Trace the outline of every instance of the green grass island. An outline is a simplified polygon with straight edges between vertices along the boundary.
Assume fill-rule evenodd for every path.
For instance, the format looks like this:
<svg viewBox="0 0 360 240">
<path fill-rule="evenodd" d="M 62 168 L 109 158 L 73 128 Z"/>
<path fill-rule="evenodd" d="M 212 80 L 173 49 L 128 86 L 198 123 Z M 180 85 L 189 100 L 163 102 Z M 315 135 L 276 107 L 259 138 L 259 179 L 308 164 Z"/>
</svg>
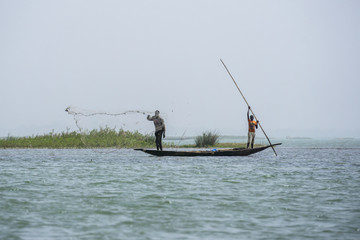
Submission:
<svg viewBox="0 0 360 240">
<path fill-rule="evenodd" d="M 21 137 L 8 136 L 0 139 L 0 148 L 38 148 L 61 149 L 68 149 L 107 148 L 125 148 L 129 149 L 134 148 L 155 148 L 155 138 L 153 135 L 143 134 L 136 131 L 135 132 L 127 131 L 121 129 L 117 131 L 115 129 L 105 128 L 100 128 L 82 133 L 74 131 L 57 133 L 51 132 L 46 134 L 33 136 Z M 195 144 L 180 145 L 166 142 L 163 143 L 164 148 L 245 148 L 247 143 L 218 143 L 220 136 L 214 133 L 207 132 L 195 138 Z"/>
</svg>

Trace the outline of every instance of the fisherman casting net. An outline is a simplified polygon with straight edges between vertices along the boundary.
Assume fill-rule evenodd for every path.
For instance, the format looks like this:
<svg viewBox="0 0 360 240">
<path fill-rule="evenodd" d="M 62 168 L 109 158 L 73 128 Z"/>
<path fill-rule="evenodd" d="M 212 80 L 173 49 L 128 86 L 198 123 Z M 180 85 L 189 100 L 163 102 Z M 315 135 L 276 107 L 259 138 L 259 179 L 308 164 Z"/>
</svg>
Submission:
<svg viewBox="0 0 360 240">
<path fill-rule="evenodd" d="M 90 136 L 93 134 L 103 135 L 102 140 L 105 141 L 109 141 L 108 136 L 112 134 L 120 135 L 124 133 L 129 134 L 140 134 L 146 137 L 150 137 L 154 136 L 154 125 L 146 119 L 147 115 L 153 116 L 155 111 L 133 110 L 127 110 L 115 112 L 99 111 L 86 110 L 71 106 L 65 109 L 66 112 L 73 117 L 77 130 L 81 135 L 81 140 L 86 147 L 90 147 Z M 113 147 L 127 147 L 120 142 L 112 143 Z M 166 114 L 162 114 L 163 117 Z"/>
</svg>

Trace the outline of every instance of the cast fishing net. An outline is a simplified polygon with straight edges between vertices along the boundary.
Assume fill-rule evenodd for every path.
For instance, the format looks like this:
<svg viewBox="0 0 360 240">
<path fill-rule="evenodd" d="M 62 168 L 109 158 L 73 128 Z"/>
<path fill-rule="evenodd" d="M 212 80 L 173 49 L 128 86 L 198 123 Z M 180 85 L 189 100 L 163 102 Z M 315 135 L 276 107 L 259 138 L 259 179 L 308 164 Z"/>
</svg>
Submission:
<svg viewBox="0 0 360 240">
<path fill-rule="evenodd" d="M 112 135 L 122 136 L 123 140 L 128 136 L 139 137 L 144 136 L 148 141 L 152 140 L 154 133 L 154 123 L 147 120 L 147 115 L 153 116 L 155 111 L 137 110 L 126 110 L 113 112 L 103 111 L 97 111 L 81 109 L 76 107 L 71 106 L 64 109 L 68 114 L 72 116 L 77 130 L 81 135 L 81 140 L 85 147 L 92 148 L 108 146 L 119 148 L 124 147 L 129 147 L 126 141 L 118 140 L 120 138 Z M 92 142 L 95 141 L 92 136 L 96 135 L 99 136 L 96 143 Z M 166 114 L 161 114 L 162 118 L 166 119 Z"/>
</svg>

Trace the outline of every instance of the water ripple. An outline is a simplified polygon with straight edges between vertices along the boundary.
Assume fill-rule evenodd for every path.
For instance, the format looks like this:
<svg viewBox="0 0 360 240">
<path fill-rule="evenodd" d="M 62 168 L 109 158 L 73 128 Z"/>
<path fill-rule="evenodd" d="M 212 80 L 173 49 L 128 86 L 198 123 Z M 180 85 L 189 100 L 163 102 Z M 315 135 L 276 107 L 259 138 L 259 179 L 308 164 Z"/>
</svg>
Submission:
<svg viewBox="0 0 360 240">
<path fill-rule="evenodd" d="M 130 150 L 103 150 L 99 152 L 88 150 L 0 150 L 0 212 L 0 239 L 262 239 L 266 238 L 275 239 L 359 239 L 360 207 L 359 201 L 360 183 L 360 166 L 358 158 L 360 149 L 311 149 L 279 148 L 279 158 L 274 157 L 266 151 L 249 157 L 191 158 L 164 158 L 152 157 Z"/>
</svg>

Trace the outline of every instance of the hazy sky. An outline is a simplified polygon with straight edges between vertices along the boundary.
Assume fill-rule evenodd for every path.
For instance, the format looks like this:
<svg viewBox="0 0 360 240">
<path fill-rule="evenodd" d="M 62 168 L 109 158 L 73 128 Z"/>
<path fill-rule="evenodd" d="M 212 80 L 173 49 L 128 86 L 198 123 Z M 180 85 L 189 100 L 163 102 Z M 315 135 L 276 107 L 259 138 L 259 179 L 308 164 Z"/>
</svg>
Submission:
<svg viewBox="0 0 360 240">
<path fill-rule="evenodd" d="M 199 134 L 205 130 L 216 130 L 223 135 L 246 135 L 246 115 L 247 107 L 221 63 L 220 58 L 225 62 L 269 136 L 360 137 L 360 127 L 357 123 L 360 115 L 360 0 L 276 0 L 272 1 L 210 0 L 136 0 L 130 1 L 112 0 L 63 0 L 59 1 L 43 0 L 0 0 L 0 79 L 1 83 L 0 106 L 0 136 L 18 136 L 44 133 L 76 128 L 74 121 L 64 110 L 69 106 L 98 111 L 118 112 L 125 110 L 160 110 L 166 118 L 168 135 Z M 144 119 L 144 126 L 150 124 Z"/>
</svg>

